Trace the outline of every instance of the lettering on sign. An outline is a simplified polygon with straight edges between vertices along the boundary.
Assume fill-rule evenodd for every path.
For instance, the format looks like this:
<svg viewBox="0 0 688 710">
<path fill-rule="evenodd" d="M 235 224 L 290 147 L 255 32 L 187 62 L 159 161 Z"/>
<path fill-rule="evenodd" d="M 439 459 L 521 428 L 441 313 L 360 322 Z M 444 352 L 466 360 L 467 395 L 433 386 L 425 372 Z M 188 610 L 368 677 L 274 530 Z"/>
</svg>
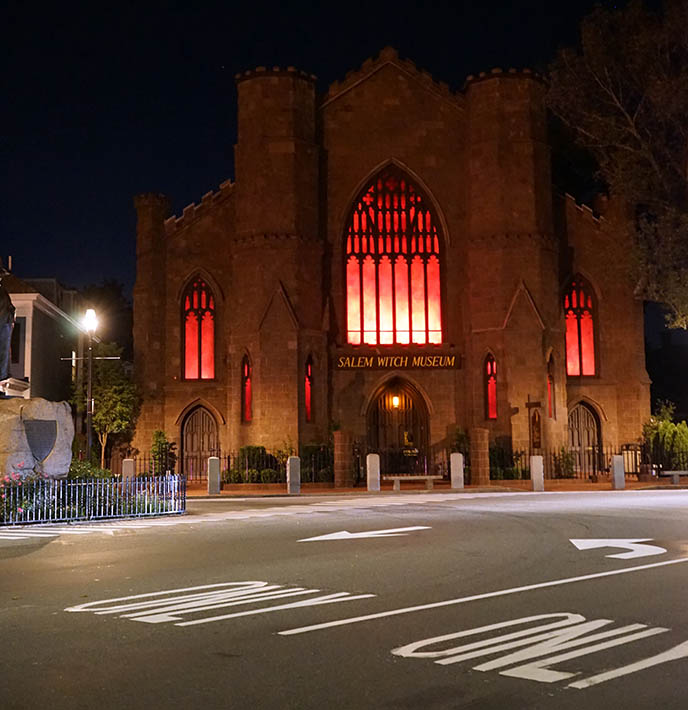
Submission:
<svg viewBox="0 0 688 710">
<path fill-rule="evenodd" d="M 457 369 L 460 365 L 460 358 L 456 355 L 409 355 L 405 354 L 385 355 L 341 355 L 336 358 L 335 367 L 339 370 L 362 369 L 374 370 L 381 369 Z"/>
<path fill-rule="evenodd" d="M 484 672 L 497 671 L 501 675 L 547 683 L 568 681 L 582 673 L 552 668 L 571 660 L 668 632 L 668 628 L 648 626 L 639 622 L 601 631 L 615 622 L 608 619 L 586 620 L 582 615 L 574 613 L 552 613 L 519 618 L 422 640 L 392 650 L 393 655 L 409 658 L 432 659 L 435 664 L 446 665 L 481 659 L 472 669 Z M 688 642 L 684 642 L 661 653 L 631 663 L 567 683 L 568 688 L 583 689 L 664 663 L 688 657 Z M 609 669 L 609 658 L 600 664 Z"/>
<path fill-rule="evenodd" d="M 322 590 L 299 587 L 290 587 L 261 581 L 224 582 L 222 583 L 161 591 L 85 603 L 64 609 L 68 612 L 89 612 L 99 615 L 114 615 L 134 621 L 155 624 L 169 622 L 182 627 L 283 610 L 322 605 L 373 597 L 373 594 L 352 595 L 346 591 L 314 596 Z M 206 612 L 231 608 L 238 609 L 229 613 L 207 615 Z M 285 603 L 281 600 L 295 597 L 308 597 Z"/>
</svg>

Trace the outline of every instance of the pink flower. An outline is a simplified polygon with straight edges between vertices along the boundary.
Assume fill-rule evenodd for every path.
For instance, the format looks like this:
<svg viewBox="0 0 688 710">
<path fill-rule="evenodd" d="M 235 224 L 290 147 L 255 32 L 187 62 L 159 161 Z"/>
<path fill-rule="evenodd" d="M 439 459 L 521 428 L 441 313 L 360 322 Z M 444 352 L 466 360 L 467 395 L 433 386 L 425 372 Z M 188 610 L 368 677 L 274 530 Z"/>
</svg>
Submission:
<svg viewBox="0 0 688 710">
<path fill-rule="evenodd" d="M 22 513 L 24 512 L 23 509 L 24 508 L 18 507 L 17 510 L 17 512 L 21 514 Z"/>
</svg>

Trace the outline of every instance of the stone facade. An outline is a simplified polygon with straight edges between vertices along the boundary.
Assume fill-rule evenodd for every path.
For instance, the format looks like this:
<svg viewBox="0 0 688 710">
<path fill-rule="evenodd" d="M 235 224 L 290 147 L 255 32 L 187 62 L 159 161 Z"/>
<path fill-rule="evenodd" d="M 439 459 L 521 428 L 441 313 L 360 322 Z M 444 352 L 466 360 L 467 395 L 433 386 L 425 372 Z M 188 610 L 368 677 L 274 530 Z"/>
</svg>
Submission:
<svg viewBox="0 0 688 710">
<path fill-rule="evenodd" d="M 372 409 L 387 387 L 407 390 L 420 415 L 426 450 L 442 449 L 457 430 L 487 429 L 490 440 L 511 440 L 518 449 L 532 446 L 531 415 L 539 411 L 542 446 L 559 447 L 568 440 L 568 413 L 582 401 L 599 424 L 599 443 L 616 446 L 636 441 L 649 411 L 649 383 L 644 364 L 642 303 L 635 300 L 628 270 L 629 237 L 622 214 L 610 206 L 603 216 L 554 193 L 551 176 L 542 80 L 528 71 L 500 71 L 469 78 L 463 90 L 455 94 L 388 48 L 318 97 L 313 77 L 293 69 L 258 69 L 238 76 L 238 134 L 235 183 L 226 182 L 175 217 L 163 195 L 149 194 L 137 196 L 137 279 L 134 294 L 135 369 L 145 398 L 134 444 L 146 450 L 154 429 L 162 429 L 184 449 L 184 426 L 192 412 L 204 407 L 216 428 L 216 445 L 226 451 L 250 445 L 306 444 L 325 441 L 332 426 L 341 428 L 346 442 L 370 435 Z M 426 195 L 441 229 L 442 343 L 430 345 L 351 345 L 347 343 L 346 229 L 353 204 L 367 184 L 390 165 Z M 191 280 L 200 276 L 215 296 L 214 379 L 184 378 L 183 294 Z M 595 376 L 567 377 L 563 294 L 573 275 L 582 275 L 594 289 Z M 347 357 L 387 355 L 444 355 L 455 367 L 338 367 Z M 484 361 L 490 353 L 497 363 L 497 418 L 486 418 Z M 242 360 L 251 362 L 252 418 L 242 422 Z M 307 421 L 304 382 L 307 357 L 313 360 L 311 416 Z M 548 371 L 551 377 L 552 416 L 548 401 Z"/>
</svg>

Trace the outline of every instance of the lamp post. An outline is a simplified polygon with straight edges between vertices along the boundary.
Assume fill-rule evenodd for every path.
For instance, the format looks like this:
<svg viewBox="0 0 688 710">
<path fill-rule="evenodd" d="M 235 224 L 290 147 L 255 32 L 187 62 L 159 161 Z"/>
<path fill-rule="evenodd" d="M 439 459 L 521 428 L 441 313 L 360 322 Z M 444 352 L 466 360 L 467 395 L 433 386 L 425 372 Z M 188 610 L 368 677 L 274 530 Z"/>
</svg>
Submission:
<svg viewBox="0 0 688 710">
<path fill-rule="evenodd" d="M 92 370 L 93 354 L 92 350 L 93 340 L 93 335 L 97 327 L 97 321 L 96 314 L 94 309 L 87 309 L 83 322 L 83 325 L 88 335 L 88 369 L 87 392 L 87 407 L 86 409 L 87 421 L 86 425 L 87 429 L 87 453 L 88 461 L 91 462 L 92 442 L 92 424 L 93 408 L 92 385 Z"/>
</svg>

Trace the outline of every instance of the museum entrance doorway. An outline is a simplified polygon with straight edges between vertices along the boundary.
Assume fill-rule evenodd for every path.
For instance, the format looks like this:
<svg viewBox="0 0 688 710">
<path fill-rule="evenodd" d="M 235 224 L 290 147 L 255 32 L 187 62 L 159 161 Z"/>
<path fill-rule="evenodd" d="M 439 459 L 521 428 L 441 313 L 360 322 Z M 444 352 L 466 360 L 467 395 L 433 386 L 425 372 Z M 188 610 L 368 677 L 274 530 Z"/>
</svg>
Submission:
<svg viewBox="0 0 688 710">
<path fill-rule="evenodd" d="M 382 385 L 372 399 L 367 412 L 367 438 L 369 451 L 381 454 L 381 472 L 386 474 L 423 472 L 427 470 L 428 436 L 428 411 L 422 396 L 412 384 L 401 378 L 395 378 Z"/>
</svg>

